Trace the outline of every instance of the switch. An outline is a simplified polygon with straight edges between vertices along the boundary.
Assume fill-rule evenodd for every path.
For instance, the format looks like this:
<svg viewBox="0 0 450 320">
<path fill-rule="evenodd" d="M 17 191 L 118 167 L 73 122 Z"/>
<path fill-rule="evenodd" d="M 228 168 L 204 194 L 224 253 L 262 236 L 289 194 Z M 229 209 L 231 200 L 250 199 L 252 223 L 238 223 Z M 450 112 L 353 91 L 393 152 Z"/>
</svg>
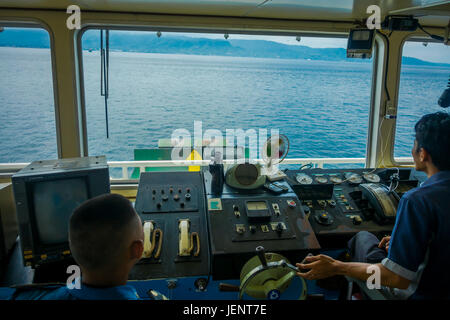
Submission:
<svg viewBox="0 0 450 320">
<path fill-rule="evenodd" d="M 280 235 L 283 231 L 284 227 L 283 229 L 283 224 L 280 222 L 279 222 L 276 227 L 276 232 Z"/>
<path fill-rule="evenodd" d="M 273 203 L 272 206 L 276 215 L 279 216 L 280 216 L 281 213 L 278 205 L 279 204 Z"/>
<path fill-rule="evenodd" d="M 182 201 L 180 204 L 181 209 L 182 208 L 186 207 L 185 206 L 185 205 Z"/>
<path fill-rule="evenodd" d="M 352 221 L 354 225 L 360 225 L 362 222 L 362 218 L 358 215 L 354 215 L 356 216 L 352 216 Z"/>
<path fill-rule="evenodd" d="M 296 202 L 293 200 L 287 200 L 288 206 L 291 208 L 295 208 L 296 206 Z"/>
<path fill-rule="evenodd" d="M 236 227 L 236 232 L 239 234 L 244 234 L 245 232 L 245 225 L 241 224 L 237 224 Z"/>
<path fill-rule="evenodd" d="M 249 229 L 252 234 L 254 234 L 256 231 L 256 226 L 252 225 L 248 227 L 250 228 Z"/>
<path fill-rule="evenodd" d="M 157 205 L 156 205 L 158 209 L 161 209 L 161 205 L 162 207 L 161 203 L 157 203 Z"/>
<path fill-rule="evenodd" d="M 329 215 L 326 213 L 322 213 L 321 215 L 320 213 L 319 220 L 324 223 L 325 223 L 329 221 Z"/>
<path fill-rule="evenodd" d="M 234 216 L 235 215 L 238 219 L 240 216 L 240 214 L 239 209 L 237 205 L 233 205 Z"/>
</svg>

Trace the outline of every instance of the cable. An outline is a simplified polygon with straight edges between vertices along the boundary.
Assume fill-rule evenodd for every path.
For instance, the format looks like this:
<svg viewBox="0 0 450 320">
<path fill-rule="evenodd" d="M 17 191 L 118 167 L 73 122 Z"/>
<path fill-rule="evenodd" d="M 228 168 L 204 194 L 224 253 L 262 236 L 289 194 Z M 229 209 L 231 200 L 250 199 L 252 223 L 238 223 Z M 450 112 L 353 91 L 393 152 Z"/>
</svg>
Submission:
<svg viewBox="0 0 450 320">
<path fill-rule="evenodd" d="M 438 41 L 444 42 L 445 41 L 444 37 L 439 36 L 431 34 L 423 28 L 423 27 L 419 22 L 418 26 L 420 30 L 421 30 L 433 39 L 437 40 Z"/>
<path fill-rule="evenodd" d="M 390 45 L 389 38 L 378 30 L 377 31 L 378 33 L 385 38 L 386 42 L 387 49 L 386 54 L 386 64 L 384 80 L 384 86 L 388 102 L 389 101 L 391 100 L 389 92 L 387 85 L 387 77 L 389 66 Z"/>
<path fill-rule="evenodd" d="M 313 168 L 313 163 L 307 163 L 309 164 L 305 164 L 300 167 L 299 170 L 303 170 L 305 168 L 309 169 Z"/>
</svg>

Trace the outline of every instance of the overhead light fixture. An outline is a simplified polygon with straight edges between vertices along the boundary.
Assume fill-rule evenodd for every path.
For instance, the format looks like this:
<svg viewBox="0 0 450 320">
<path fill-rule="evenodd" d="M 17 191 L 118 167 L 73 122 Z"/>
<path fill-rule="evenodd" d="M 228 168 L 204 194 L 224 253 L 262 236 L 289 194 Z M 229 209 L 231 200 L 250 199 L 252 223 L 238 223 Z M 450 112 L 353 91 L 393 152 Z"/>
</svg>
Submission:
<svg viewBox="0 0 450 320">
<path fill-rule="evenodd" d="M 374 36 L 375 30 L 365 29 L 353 29 L 350 30 L 347 47 L 347 58 L 360 58 L 364 59 L 366 58 L 370 59 L 372 56 L 372 52 L 374 41 Z"/>
<path fill-rule="evenodd" d="M 156 34 L 158 38 L 160 38 L 162 34 L 161 31 L 158 31 Z"/>
<path fill-rule="evenodd" d="M 229 38 L 229 34 L 227 33 L 226 34 L 225 32 L 224 37 L 226 40 Z"/>
<path fill-rule="evenodd" d="M 300 36 L 296 36 L 296 39 L 299 43 L 301 41 L 301 37 Z"/>
</svg>

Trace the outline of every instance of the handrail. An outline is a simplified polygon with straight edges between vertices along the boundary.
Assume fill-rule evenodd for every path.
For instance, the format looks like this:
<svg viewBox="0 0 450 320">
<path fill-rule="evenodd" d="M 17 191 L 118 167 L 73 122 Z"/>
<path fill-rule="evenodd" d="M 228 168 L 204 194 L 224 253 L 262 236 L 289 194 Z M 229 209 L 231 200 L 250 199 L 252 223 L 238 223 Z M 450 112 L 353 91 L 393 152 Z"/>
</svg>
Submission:
<svg viewBox="0 0 450 320">
<path fill-rule="evenodd" d="M 140 168 L 141 172 L 145 172 L 145 168 L 150 167 L 168 167 L 191 166 L 208 166 L 211 160 L 150 160 L 146 161 L 107 161 L 110 168 L 122 168 L 122 175 L 120 179 L 112 178 L 112 181 L 129 180 L 128 168 Z M 282 165 L 299 165 L 312 164 L 314 168 L 323 168 L 324 165 L 328 164 L 365 164 L 366 158 L 288 158 L 283 160 Z M 0 163 L 0 174 L 6 177 L 9 176 L 30 164 L 31 163 Z M 412 157 L 401 157 L 396 159 L 399 163 L 410 164 L 414 163 Z M 236 163 L 236 160 L 223 160 L 223 164 L 232 164 Z M 263 160 L 259 159 L 255 159 L 254 162 L 263 163 Z"/>
</svg>

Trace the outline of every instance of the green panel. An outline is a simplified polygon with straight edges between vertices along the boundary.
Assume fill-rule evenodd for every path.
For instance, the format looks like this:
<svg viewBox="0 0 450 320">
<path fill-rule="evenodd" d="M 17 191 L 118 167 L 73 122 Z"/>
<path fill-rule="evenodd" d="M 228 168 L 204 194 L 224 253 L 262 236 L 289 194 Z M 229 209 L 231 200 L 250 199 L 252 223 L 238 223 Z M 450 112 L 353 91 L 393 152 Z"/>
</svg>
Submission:
<svg viewBox="0 0 450 320">
<path fill-rule="evenodd" d="M 149 149 L 134 149 L 134 160 L 137 161 L 160 160 L 171 160 L 171 156 L 172 148 L 164 148 L 160 149 L 156 148 Z M 182 167 L 146 167 L 146 172 L 150 172 L 150 171 L 154 172 L 167 171 L 188 171 L 188 166 L 184 166 Z M 140 168 L 138 167 L 132 171 L 131 179 L 139 179 L 140 175 Z"/>
</svg>

